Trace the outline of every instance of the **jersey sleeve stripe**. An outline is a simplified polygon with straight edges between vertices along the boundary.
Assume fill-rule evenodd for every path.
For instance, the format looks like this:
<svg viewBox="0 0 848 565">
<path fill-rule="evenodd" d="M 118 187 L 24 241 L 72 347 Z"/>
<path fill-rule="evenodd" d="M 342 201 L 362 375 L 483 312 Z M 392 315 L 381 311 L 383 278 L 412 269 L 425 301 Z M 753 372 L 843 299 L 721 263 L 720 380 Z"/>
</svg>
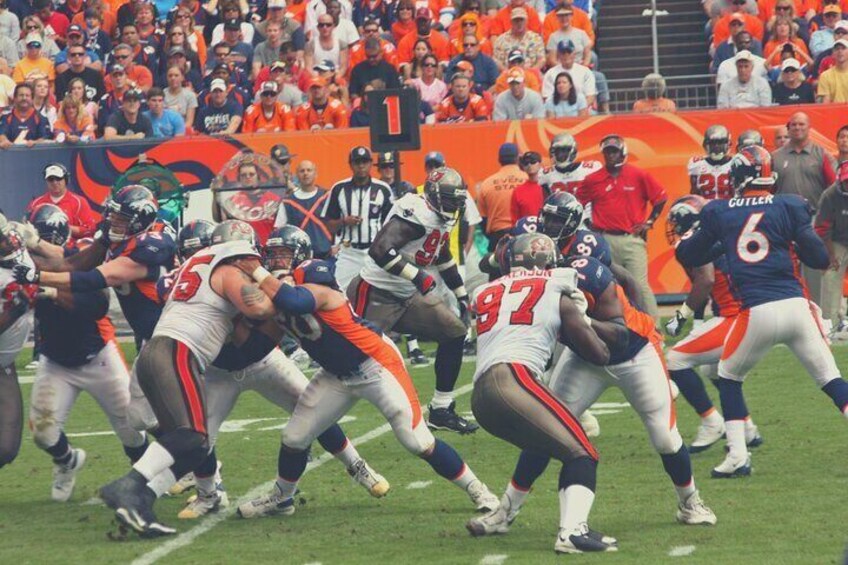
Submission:
<svg viewBox="0 0 848 565">
<path fill-rule="evenodd" d="M 175 355 L 177 370 L 183 390 L 183 394 L 188 406 L 193 428 L 202 434 L 206 434 L 205 417 L 205 413 L 202 401 L 200 397 L 193 372 L 191 368 L 191 350 L 183 343 L 176 340 Z"/>
</svg>

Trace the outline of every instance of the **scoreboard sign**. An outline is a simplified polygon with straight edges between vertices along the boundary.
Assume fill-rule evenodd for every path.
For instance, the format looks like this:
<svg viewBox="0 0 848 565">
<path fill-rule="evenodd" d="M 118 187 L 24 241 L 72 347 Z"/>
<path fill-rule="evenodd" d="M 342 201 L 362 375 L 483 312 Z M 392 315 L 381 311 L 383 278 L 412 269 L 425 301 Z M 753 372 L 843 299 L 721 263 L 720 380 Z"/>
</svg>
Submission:
<svg viewBox="0 0 848 565">
<path fill-rule="evenodd" d="M 370 115 L 370 128 L 371 150 L 377 152 L 416 150 L 421 149 L 419 116 L 420 110 L 420 100 L 418 91 L 410 88 L 371 91 L 367 95 L 368 110 Z"/>
</svg>

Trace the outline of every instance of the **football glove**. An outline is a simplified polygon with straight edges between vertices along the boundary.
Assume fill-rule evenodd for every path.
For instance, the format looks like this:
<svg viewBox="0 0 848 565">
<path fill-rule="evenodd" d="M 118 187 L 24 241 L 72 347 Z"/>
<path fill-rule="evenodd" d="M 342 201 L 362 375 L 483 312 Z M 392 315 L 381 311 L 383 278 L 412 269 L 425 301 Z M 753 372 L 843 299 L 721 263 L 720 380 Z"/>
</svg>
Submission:
<svg viewBox="0 0 848 565">
<path fill-rule="evenodd" d="M 36 229 L 32 224 L 13 221 L 9 223 L 13 228 L 20 235 L 28 249 L 33 249 L 37 246 L 41 239 Z"/>
<path fill-rule="evenodd" d="M 470 326 L 471 321 L 470 302 L 470 297 L 467 295 L 460 298 L 458 298 L 458 302 L 461 320 L 466 327 Z"/>
<path fill-rule="evenodd" d="M 38 284 L 40 277 L 40 272 L 36 266 L 19 263 L 14 265 L 13 269 L 13 276 L 16 282 L 23 285 L 30 284 Z"/>
<path fill-rule="evenodd" d="M 412 282 L 422 295 L 426 295 L 436 289 L 436 279 L 422 269 L 420 269 L 413 279 Z"/>
</svg>

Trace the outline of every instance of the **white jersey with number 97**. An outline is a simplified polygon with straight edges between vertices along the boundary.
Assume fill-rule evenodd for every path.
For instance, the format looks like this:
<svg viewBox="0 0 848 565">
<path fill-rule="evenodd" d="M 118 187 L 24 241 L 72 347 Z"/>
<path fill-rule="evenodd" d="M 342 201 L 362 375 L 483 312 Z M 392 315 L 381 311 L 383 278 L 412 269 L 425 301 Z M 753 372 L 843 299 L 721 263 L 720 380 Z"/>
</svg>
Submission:
<svg viewBox="0 0 848 565">
<path fill-rule="evenodd" d="M 520 363 L 537 375 L 543 374 L 557 342 L 561 326 L 560 299 L 563 294 L 569 295 L 577 289 L 577 272 L 570 268 L 557 268 L 549 270 L 523 270 L 514 272 L 482 286 L 475 293 L 473 303 L 477 317 L 477 360 L 475 380 L 487 369 L 498 363 Z"/>
</svg>

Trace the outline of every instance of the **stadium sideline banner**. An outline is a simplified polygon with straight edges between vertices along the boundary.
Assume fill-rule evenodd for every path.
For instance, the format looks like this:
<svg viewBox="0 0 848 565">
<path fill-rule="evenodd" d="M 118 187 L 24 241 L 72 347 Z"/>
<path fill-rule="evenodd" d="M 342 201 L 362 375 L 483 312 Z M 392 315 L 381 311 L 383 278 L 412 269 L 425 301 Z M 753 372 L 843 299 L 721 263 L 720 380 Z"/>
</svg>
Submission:
<svg viewBox="0 0 848 565">
<path fill-rule="evenodd" d="M 402 153 L 403 177 L 418 185 L 424 179 L 423 156 L 428 151 L 442 151 L 448 164 L 465 175 L 473 193 L 475 185 L 498 168 L 497 151 L 499 144 L 509 141 L 517 143 L 522 151 L 535 150 L 547 156 L 547 148 L 553 135 L 566 131 L 576 136 L 580 148 L 578 160 L 601 159 L 598 143 L 607 134 L 616 133 L 625 138 L 629 152 L 628 161 L 650 171 L 669 192 L 671 200 L 690 191 L 685 167 L 690 157 L 703 154 L 701 145 L 704 129 L 713 124 L 726 124 L 734 138 L 745 129 L 756 129 L 764 136 L 770 150 L 775 128 L 786 123 L 791 114 L 802 108 L 810 117 L 813 128 L 811 138 L 835 154 L 835 133 L 845 121 L 834 118 L 845 115 L 845 105 L 813 105 L 802 107 L 778 107 L 746 110 L 698 111 L 670 114 L 638 114 L 597 116 L 581 119 L 535 120 L 423 126 L 421 130 L 422 144 L 420 151 Z M 20 217 L 29 201 L 44 191 L 43 168 L 49 162 L 62 162 L 71 172 L 73 189 L 85 195 L 97 206 L 107 197 L 110 184 L 142 153 L 171 169 L 190 191 L 206 189 L 214 176 L 237 151 L 246 150 L 267 154 L 273 144 L 285 143 L 295 155 L 294 163 L 307 158 L 317 164 L 319 184 L 325 187 L 350 174 L 347 162 L 349 148 L 357 144 L 368 145 L 368 128 L 346 130 L 209 137 L 201 136 L 109 144 L 98 142 L 82 145 L 46 145 L 0 151 L 0 206 L 10 218 Z M 651 286 L 657 294 L 680 293 L 686 289 L 686 277 L 675 261 L 665 238 L 664 214 L 648 241 Z"/>
</svg>

